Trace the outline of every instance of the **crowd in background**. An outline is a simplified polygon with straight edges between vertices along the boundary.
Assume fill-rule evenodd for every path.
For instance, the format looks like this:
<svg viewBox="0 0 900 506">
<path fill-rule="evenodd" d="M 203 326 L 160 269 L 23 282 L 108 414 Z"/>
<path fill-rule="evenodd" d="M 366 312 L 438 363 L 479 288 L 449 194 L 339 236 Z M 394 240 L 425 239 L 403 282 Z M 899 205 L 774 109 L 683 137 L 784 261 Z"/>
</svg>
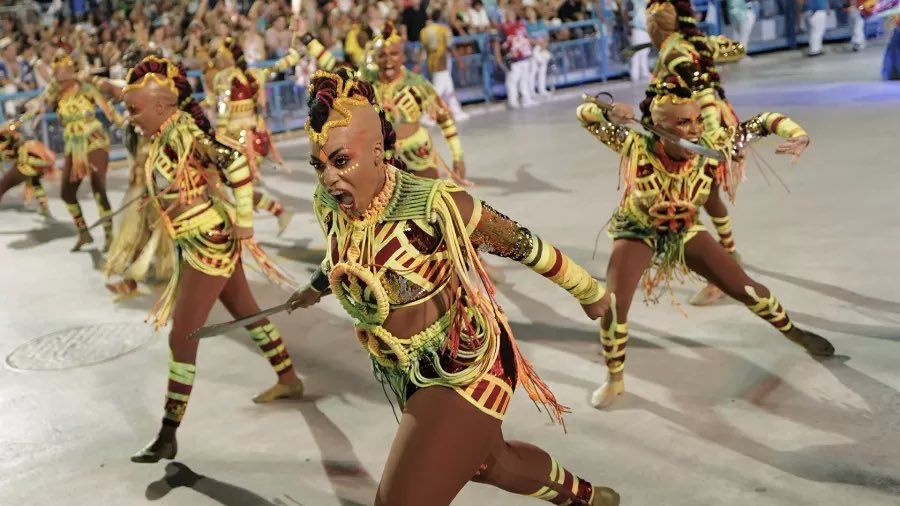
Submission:
<svg viewBox="0 0 900 506">
<path fill-rule="evenodd" d="M 91 73 L 118 79 L 125 75 L 121 57 L 132 45 L 152 49 L 169 57 L 177 56 L 188 69 L 202 69 L 221 40 L 229 36 L 240 37 L 248 63 L 279 58 L 287 52 L 292 39 L 290 0 L 41 0 L 0 0 L 0 95 L 42 88 L 51 78 L 51 59 L 61 40 L 82 53 Z M 646 0 L 607 0 L 606 5 L 615 19 L 603 19 L 603 13 L 597 13 L 598 1 L 586 0 L 304 0 L 303 9 L 304 26 L 338 57 L 359 65 L 368 39 L 381 32 L 388 21 L 393 22 L 409 41 L 418 43 L 423 28 L 435 22 L 448 28 L 453 37 L 497 32 L 501 44 L 483 50 L 490 50 L 509 81 L 510 74 L 531 73 L 531 92 L 541 92 L 547 87 L 537 82 L 546 77 L 549 41 L 591 36 L 593 31 L 553 28 L 564 23 L 597 17 L 624 41 L 622 45 L 646 43 L 643 10 Z M 737 36 L 746 41 L 753 26 L 754 12 L 760 12 L 759 0 L 724 0 L 725 18 L 733 18 Z M 830 0 L 796 0 L 806 8 L 811 32 L 824 32 L 823 10 Z M 448 50 L 457 57 L 482 50 L 476 43 L 462 43 Z M 646 51 L 631 72 L 633 80 L 646 80 Z M 417 70 L 426 70 L 427 47 L 408 56 L 414 60 Z M 300 85 L 313 64 L 306 60 L 296 71 Z M 519 69 L 523 51 L 531 61 L 527 71 Z M 811 55 L 820 53 L 821 42 L 811 44 Z M 855 32 L 854 49 L 864 45 Z"/>
<path fill-rule="evenodd" d="M 51 77 L 50 66 L 54 51 L 61 41 L 83 53 L 92 73 L 120 79 L 125 73 L 120 59 L 131 45 L 153 49 L 167 57 L 177 56 L 188 69 L 201 69 L 209 59 L 209 53 L 226 36 L 240 37 L 248 63 L 278 58 L 285 55 L 292 39 L 290 0 L 256 0 L 252 2 L 180 0 L 97 0 L 36 2 L 32 0 L 12 2 L 14 8 L 0 11 L 0 80 L 4 93 L 30 90 L 44 86 Z M 389 21 L 393 22 L 410 41 L 417 41 L 428 19 L 436 19 L 450 27 L 454 35 L 467 35 L 496 30 L 513 16 L 528 20 L 529 32 L 539 40 L 546 35 L 545 25 L 590 18 L 595 3 L 582 0 L 365 0 L 306 0 L 304 8 L 305 25 L 334 53 L 349 60 L 359 58 L 367 41 Z M 567 30 L 554 34 L 558 38 L 571 37 Z M 72 9 L 76 3 L 83 12 Z"/>
</svg>

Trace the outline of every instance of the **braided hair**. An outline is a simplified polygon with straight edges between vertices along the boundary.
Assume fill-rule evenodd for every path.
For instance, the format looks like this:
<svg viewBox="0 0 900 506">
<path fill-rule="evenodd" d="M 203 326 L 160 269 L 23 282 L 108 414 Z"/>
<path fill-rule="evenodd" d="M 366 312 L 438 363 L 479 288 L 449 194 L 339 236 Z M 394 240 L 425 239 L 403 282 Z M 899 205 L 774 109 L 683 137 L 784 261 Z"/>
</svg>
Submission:
<svg viewBox="0 0 900 506">
<path fill-rule="evenodd" d="M 374 88 L 366 81 L 356 79 L 350 69 L 342 67 L 336 70 L 335 74 L 340 77 L 349 89 L 348 96 L 362 96 L 377 110 L 380 120 L 386 161 L 401 170 L 406 170 L 406 164 L 396 156 L 395 150 L 397 138 L 396 133 L 391 123 L 387 119 L 385 113 L 377 104 Z M 316 132 L 321 132 L 334 106 L 335 101 L 338 97 L 340 84 L 335 77 L 327 75 L 313 76 L 308 91 L 309 121 L 309 128 Z"/>
<path fill-rule="evenodd" d="M 259 90 L 259 85 L 253 75 L 247 72 L 248 69 L 245 55 L 242 46 L 236 37 L 226 37 L 218 50 L 220 51 L 224 49 L 230 52 L 232 56 L 235 65 L 247 79 L 250 86 L 253 90 L 255 95 Z"/>
<path fill-rule="evenodd" d="M 185 74 L 183 67 L 166 59 L 150 56 L 146 56 L 133 68 L 129 72 L 127 78 L 128 85 L 139 81 L 146 75 L 152 73 L 167 77 L 170 70 L 174 68 L 176 70 L 175 74 L 171 79 L 178 93 L 177 101 L 179 109 L 190 114 L 198 127 L 210 136 L 214 136 L 214 131 L 208 119 L 199 104 L 192 96 L 193 90 Z"/>
<path fill-rule="evenodd" d="M 641 123 L 648 125 L 653 125 L 652 115 L 651 113 L 653 100 L 658 97 L 669 95 L 684 99 L 690 99 L 693 95 L 692 91 L 681 83 L 677 76 L 668 76 L 665 80 L 651 84 L 648 88 L 644 99 L 639 106 L 642 114 Z"/>
<path fill-rule="evenodd" d="M 708 44 L 708 39 L 706 34 L 698 28 L 696 15 L 690 0 L 651 0 L 647 8 L 657 4 L 670 3 L 674 8 L 677 16 L 678 30 L 684 37 L 688 41 L 692 44 L 699 54 L 698 64 L 701 72 L 708 75 L 710 85 L 714 87 L 720 98 L 725 99 L 725 94 L 721 84 L 721 79 L 716 69 L 712 50 Z M 682 76 L 686 82 L 690 82 L 689 76 Z"/>
</svg>

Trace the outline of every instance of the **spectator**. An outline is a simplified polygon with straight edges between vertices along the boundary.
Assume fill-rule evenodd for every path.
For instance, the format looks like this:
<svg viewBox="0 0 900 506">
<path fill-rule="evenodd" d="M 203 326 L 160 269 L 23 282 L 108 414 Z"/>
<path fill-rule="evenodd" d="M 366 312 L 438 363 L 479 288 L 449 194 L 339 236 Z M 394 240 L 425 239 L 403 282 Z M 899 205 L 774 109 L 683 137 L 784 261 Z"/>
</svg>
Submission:
<svg viewBox="0 0 900 506">
<path fill-rule="evenodd" d="M 428 18 L 425 6 L 423 6 L 421 0 L 411 0 L 404 9 L 402 13 L 402 33 L 409 42 L 418 42 L 420 39 L 420 33 L 425 26 Z"/>
<path fill-rule="evenodd" d="M 243 32 L 241 43 L 243 49 L 246 62 L 250 64 L 266 60 L 267 54 L 265 40 L 256 29 L 255 22 L 245 16 L 241 16 L 237 22 Z"/>
<path fill-rule="evenodd" d="M 650 44 L 651 40 L 647 28 L 646 10 L 647 0 L 632 0 L 632 7 L 631 12 L 625 11 L 630 29 L 629 42 L 632 47 Z M 649 46 L 636 51 L 631 57 L 630 62 L 630 78 L 633 83 L 646 83 L 650 77 L 649 60 L 650 48 Z"/>
<path fill-rule="evenodd" d="M 495 58 L 498 64 L 506 73 L 507 104 L 511 108 L 528 107 L 534 105 L 530 85 L 532 47 L 529 40 L 525 23 L 519 19 L 512 8 L 508 8 L 504 17 L 507 21 L 500 25 L 501 43 L 495 43 Z"/>
<path fill-rule="evenodd" d="M 279 15 L 275 20 L 271 28 L 266 31 L 265 40 L 269 52 L 277 58 L 281 58 L 287 54 L 289 48 L 291 37 L 291 32 L 287 28 L 287 21 L 284 15 Z"/>
<path fill-rule="evenodd" d="M 727 7 L 730 20 L 735 30 L 737 40 L 746 47 L 748 45 L 754 24 L 756 20 L 756 15 L 749 0 L 727 0 Z"/>
<path fill-rule="evenodd" d="M 845 4 L 845 10 L 849 11 L 852 29 L 851 46 L 854 52 L 860 51 L 865 48 L 866 44 L 865 25 L 866 21 L 862 16 L 854 1 L 847 0 Z"/>
<path fill-rule="evenodd" d="M 826 29 L 827 16 L 826 11 L 827 5 L 826 0 L 805 0 L 805 9 L 807 16 L 807 21 L 809 28 L 809 44 L 807 56 L 814 57 L 823 54 L 822 48 L 823 40 Z"/>
<path fill-rule="evenodd" d="M 471 32 L 485 32 L 491 29 L 491 22 L 488 13 L 483 4 L 482 0 L 473 0 L 472 4 L 468 12 L 469 27 Z"/>
<path fill-rule="evenodd" d="M 552 56 L 549 50 L 549 32 L 543 19 L 540 18 L 537 10 L 534 6 L 525 7 L 525 12 L 527 21 L 526 28 L 529 36 L 534 45 L 533 50 L 530 80 L 532 81 L 530 85 L 531 91 L 536 91 L 539 96 L 543 97 L 549 94 L 547 87 L 547 76 L 549 64 Z"/>
<path fill-rule="evenodd" d="M 38 60 L 35 65 L 34 72 L 35 80 L 36 84 L 39 88 L 43 88 L 53 80 L 52 62 L 56 47 L 49 42 L 42 44 Z"/>
<path fill-rule="evenodd" d="M 455 120 L 464 122 L 469 116 L 463 110 L 455 94 L 455 90 L 450 70 L 450 51 L 452 47 L 452 32 L 448 26 L 441 23 L 443 12 L 439 9 L 435 9 L 431 14 L 426 26 L 420 33 L 422 45 L 426 54 L 426 65 L 436 92 L 448 105 Z"/>
<path fill-rule="evenodd" d="M 454 36 L 460 36 L 469 35 L 470 24 L 469 15 L 469 4 L 468 0 L 456 0 L 452 7 L 450 9 L 450 23 Z"/>
<path fill-rule="evenodd" d="M 11 94 L 32 89 L 34 86 L 33 75 L 28 64 L 18 53 L 17 43 L 9 37 L 4 37 L 0 42 L 0 85 L 4 94 Z M 16 115 L 24 100 L 8 100 L 3 103 L 5 116 L 11 117 Z"/>
<path fill-rule="evenodd" d="M 587 13 L 583 3 L 579 0 L 564 0 L 557 10 L 557 15 L 562 22 L 570 22 L 585 19 Z"/>
</svg>

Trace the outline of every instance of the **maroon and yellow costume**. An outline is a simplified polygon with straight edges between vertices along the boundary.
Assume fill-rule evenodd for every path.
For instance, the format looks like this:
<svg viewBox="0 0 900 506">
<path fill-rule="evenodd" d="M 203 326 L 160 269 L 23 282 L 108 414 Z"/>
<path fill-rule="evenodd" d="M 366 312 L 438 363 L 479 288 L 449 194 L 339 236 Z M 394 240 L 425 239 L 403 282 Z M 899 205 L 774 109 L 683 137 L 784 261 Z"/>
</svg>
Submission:
<svg viewBox="0 0 900 506">
<path fill-rule="evenodd" d="M 50 216 L 47 197 L 41 181 L 42 177 L 53 170 L 55 161 L 55 155 L 46 145 L 36 140 L 26 140 L 19 130 L 17 121 L 0 127 L 0 163 L 12 163 L 9 171 L 0 181 L 0 198 L 11 188 L 21 183 L 25 184 L 25 198 L 26 202 L 32 197 L 36 199 L 41 215 Z"/>
<path fill-rule="evenodd" d="M 730 164 L 699 155 L 683 160 L 671 160 L 663 149 L 662 142 L 654 136 L 647 136 L 609 121 L 600 107 L 593 103 L 585 103 L 578 107 L 577 116 L 582 126 L 603 143 L 621 155 L 621 179 L 625 194 L 610 220 L 609 235 L 615 241 L 626 240 L 643 242 L 653 253 L 643 276 L 645 299 L 653 301 L 658 299 L 657 287 L 669 287 L 672 280 L 682 280 L 692 273 L 687 264 L 685 252 L 688 243 L 705 230 L 697 218 L 697 211 L 705 203 L 715 182 L 723 183 L 728 177 Z M 729 151 L 736 158 L 755 140 L 773 133 L 787 139 L 805 136 L 805 132 L 797 123 L 778 113 L 762 113 L 739 125 L 728 129 L 721 128 L 713 135 L 706 131 L 701 141 L 708 146 Z M 773 293 L 759 293 L 766 289 L 760 285 L 748 284 L 728 294 L 747 303 L 749 309 L 767 321 L 784 334 L 789 333 L 795 326 Z M 630 301 L 620 301 L 625 309 L 617 313 L 614 305 L 610 318 L 604 320 L 601 337 L 609 373 L 623 372 L 628 334 L 627 311 Z M 654 106 L 660 101 L 681 99 L 661 95 L 654 102 Z"/>
</svg>

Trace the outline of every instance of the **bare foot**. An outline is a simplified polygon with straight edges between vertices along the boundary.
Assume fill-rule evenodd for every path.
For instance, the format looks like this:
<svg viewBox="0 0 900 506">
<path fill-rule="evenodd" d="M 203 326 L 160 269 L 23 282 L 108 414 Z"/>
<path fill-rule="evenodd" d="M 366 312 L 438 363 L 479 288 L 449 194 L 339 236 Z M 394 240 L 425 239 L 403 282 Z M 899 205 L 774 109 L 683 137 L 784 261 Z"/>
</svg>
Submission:
<svg viewBox="0 0 900 506">
<path fill-rule="evenodd" d="M 302 399 L 304 392 L 304 386 L 302 382 L 299 378 L 294 377 L 296 382 L 285 383 L 279 382 L 253 398 L 253 402 L 259 404 L 267 403 L 279 399 Z"/>
<path fill-rule="evenodd" d="M 700 290 L 689 300 L 689 304 L 696 306 L 704 306 L 709 305 L 722 298 L 724 294 L 716 285 L 709 283 Z"/>
<path fill-rule="evenodd" d="M 591 404 L 598 409 L 604 409 L 612 405 L 616 398 L 625 392 L 624 378 L 622 372 L 615 374 L 609 374 L 606 381 L 596 390 L 592 393 Z"/>
</svg>

